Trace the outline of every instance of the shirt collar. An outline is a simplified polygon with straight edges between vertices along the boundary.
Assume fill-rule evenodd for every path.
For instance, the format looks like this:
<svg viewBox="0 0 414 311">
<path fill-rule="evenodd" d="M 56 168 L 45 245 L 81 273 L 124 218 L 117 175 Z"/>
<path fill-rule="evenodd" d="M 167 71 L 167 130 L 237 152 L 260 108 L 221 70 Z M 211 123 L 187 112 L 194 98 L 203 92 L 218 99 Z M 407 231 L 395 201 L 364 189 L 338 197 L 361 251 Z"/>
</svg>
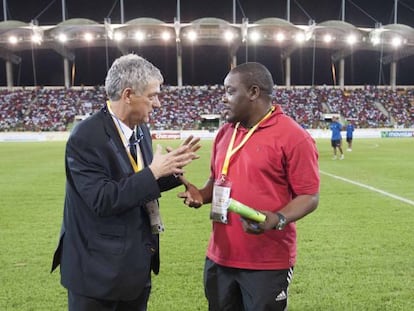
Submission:
<svg viewBox="0 0 414 311">
<path fill-rule="evenodd" d="M 115 116 L 112 113 L 111 115 L 114 123 L 118 124 L 123 135 L 124 135 L 125 140 L 124 142 L 126 148 L 129 144 L 129 141 L 131 136 L 133 132 L 133 130 L 123 122 Z"/>
<path fill-rule="evenodd" d="M 283 114 L 283 111 L 280 105 L 279 104 L 275 104 L 274 106 L 274 110 L 273 112 L 268 119 L 264 120 L 258 127 L 259 128 L 261 128 L 273 125 L 276 121 L 277 120 L 276 115 Z M 250 130 L 243 127 L 244 126 L 239 126 L 238 130 L 239 129 L 241 131 L 247 131 Z M 230 126 L 234 128 L 236 124 L 234 123 L 233 122 Z"/>
</svg>

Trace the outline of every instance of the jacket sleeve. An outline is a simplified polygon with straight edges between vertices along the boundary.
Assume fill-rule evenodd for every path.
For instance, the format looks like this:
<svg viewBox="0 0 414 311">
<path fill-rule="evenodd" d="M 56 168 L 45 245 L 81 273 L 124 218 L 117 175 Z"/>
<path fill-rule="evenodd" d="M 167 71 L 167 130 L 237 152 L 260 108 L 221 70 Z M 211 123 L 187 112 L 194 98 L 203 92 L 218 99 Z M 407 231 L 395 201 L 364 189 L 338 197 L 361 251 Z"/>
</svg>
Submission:
<svg viewBox="0 0 414 311">
<path fill-rule="evenodd" d="M 163 177 L 158 180 L 158 184 L 160 189 L 162 192 L 167 191 L 171 189 L 175 188 L 183 184 L 182 183 L 177 177 L 176 177 L 172 175 L 171 176 Z"/>
<path fill-rule="evenodd" d="M 150 201 L 160 197 L 160 188 L 152 173 L 149 168 L 145 168 L 138 173 L 134 174 L 132 170 L 117 149 L 112 147 L 110 142 L 98 146 L 77 137 L 72 136 L 68 141 L 66 151 L 66 170 L 68 185 L 75 190 L 73 194 L 81 197 L 85 204 L 94 212 L 100 216 L 109 216 L 123 213 L 133 208 L 139 207 Z"/>
</svg>

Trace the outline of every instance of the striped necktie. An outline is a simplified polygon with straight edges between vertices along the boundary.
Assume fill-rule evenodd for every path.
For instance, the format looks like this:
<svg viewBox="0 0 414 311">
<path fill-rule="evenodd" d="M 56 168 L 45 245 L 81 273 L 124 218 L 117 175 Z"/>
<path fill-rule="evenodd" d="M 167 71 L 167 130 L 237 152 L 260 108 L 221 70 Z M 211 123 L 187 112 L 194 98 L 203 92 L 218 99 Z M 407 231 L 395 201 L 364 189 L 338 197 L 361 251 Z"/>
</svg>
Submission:
<svg viewBox="0 0 414 311">
<path fill-rule="evenodd" d="M 137 163 L 137 153 L 136 146 L 137 140 L 135 135 L 135 131 L 134 131 L 131 136 L 129 142 L 129 147 L 131 155 L 136 163 Z"/>
</svg>

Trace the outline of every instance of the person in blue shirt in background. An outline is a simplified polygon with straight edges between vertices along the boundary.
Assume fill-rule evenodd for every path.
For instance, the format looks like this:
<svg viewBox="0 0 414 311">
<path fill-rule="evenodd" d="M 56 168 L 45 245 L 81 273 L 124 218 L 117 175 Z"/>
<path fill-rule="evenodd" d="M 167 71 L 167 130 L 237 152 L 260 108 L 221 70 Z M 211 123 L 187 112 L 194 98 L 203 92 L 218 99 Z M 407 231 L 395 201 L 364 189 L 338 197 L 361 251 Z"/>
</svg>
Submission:
<svg viewBox="0 0 414 311">
<path fill-rule="evenodd" d="M 352 144 L 353 138 L 354 126 L 350 120 L 346 127 L 346 139 L 348 146 L 347 151 L 351 152 L 352 150 Z"/>
<path fill-rule="evenodd" d="M 330 130 L 332 131 L 331 141 L 331 145 L 333 149 L 334 157 L 333 155 L 333 160 L 337 160 L 337 149 L 339 150 L 340 154 L 340 160 L 344 160 L 344 156 L 342 148 L 342 137 L 341 135 L 342 125 L 339 121 L 339 119 L 336 115 L 332 117 L 332 122 L 330 126 Z"/>
</svg>

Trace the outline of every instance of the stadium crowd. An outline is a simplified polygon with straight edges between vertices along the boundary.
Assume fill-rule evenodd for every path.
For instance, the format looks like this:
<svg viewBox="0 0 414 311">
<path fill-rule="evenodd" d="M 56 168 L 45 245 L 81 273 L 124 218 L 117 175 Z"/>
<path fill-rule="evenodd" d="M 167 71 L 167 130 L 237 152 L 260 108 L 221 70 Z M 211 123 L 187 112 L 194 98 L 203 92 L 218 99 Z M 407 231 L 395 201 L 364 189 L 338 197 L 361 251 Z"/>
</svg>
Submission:
<svg viewBox="0 0 414 311">
<path fill-rule="evenodd" d="M 371 128 L 390 127 L 407 128 L 414 127 L 414 89 L 399 89 L 395 91 L 390 89 L 368 86 L 359 88 L 351 88 L 343 90 L 330 87 L 297 87 L 287 88 L 277 87 L 274 91 L 274 101 L 280 104 L 285 112 L 292 117 L 305 128 L 326 128 L 324 118 L 324 114 L 338 114 L 345 120 L 351 120 L 357 128 Z M 104 86 L 97 87 L 55 88 L 17 88 L 13 90 L 0 89 L 0 131 L 67 131 L 77 116 L 86 116 L 101 108 L 106 99 Z M 199 129 L 202 125 L 203 115 L 222 115 L 224 107 L 221 99 L 224 93 L 224 88 L 220 85 L 209 86 L 163 86 L 161 97 L 162 108 L 154 111 L 150 124 L 152 130 L 182 130 Z"/>
</svg>

